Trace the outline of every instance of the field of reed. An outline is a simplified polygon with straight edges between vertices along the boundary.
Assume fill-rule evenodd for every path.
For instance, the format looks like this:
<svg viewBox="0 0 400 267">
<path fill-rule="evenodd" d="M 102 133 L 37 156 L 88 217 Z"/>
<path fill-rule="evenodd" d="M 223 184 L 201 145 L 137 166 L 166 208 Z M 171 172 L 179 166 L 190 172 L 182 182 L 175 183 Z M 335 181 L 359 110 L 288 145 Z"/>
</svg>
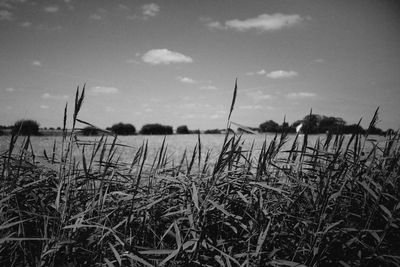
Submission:
<svg viewBox="0 0 400 267">
<path fill-rule="evenodd" d="M 310 145 L 308 135 L 296 136 L 289 146 L 287 132 L 275 135 L 271 142 L 264 142 L 258 153 L 255 147 L 244 147 L 242 136 L 228 131 L 216 159 L 210 159 L 210 151 L 204 151 L 200 134 L 194 146 L 184 152 L 179 161 L 171 160 L 167 152 L 167 144 L 163 142 L 155 156 L 148 157 L 149 146 L 146 142 L 135 149 L 129 164 L 120 161 L 119 152 L 127 147 L 118 141 L 118 137 L 107 135 L 96 141 L 81 141 L 75 134 L 78 123 L 89 124 L 78 119 L 84 96 L 84 87 L 81 93 L 78 87 L 72 118 L 72 130 L 67 132 L 67 106 L 65 112 L 61 148 L 34 154 L 29 137 L 13 135 L 6 151 L 1 152 L 0 179 L 0 266 L 400 266 L 400 159 L 399 132 L 389 132 L 381 143 L 367 135 L 354 134 L 349 139 L 342 135 L 328 135 Z M 228 130 L 237 90 L 236 85 L 227 123 Z M 371 120 L 370 128 L 376 125 L 378 116 L 377 111 Z"/>
</svg>

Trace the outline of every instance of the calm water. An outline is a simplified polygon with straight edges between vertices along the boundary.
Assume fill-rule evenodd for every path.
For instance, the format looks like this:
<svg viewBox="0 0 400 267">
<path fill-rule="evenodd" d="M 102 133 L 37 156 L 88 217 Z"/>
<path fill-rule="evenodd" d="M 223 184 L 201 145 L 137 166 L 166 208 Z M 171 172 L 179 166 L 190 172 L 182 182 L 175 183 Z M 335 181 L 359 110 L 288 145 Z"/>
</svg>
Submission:
<svg viewBox="0 0 400 267">
<path fill-rule="evenodd" d="M 118 137 L 119 143 L 130 147 L 120 147 L 118 151 L 122 161 L 127 163 L 131 162 L 136 152 L 143 142 L 148 141 L 148 158 L 153 159 L 157 152 L 160 148 L 165 136 L 139 136 L 122 136 Z M 171 135 L 166 137 L 167 153 L 170 157 L 176 161 L 180 160 L 186 148 L 190 156 L 198 140 L 198 135 Z M 45 137 L 32 137 L 31 142 L 35 155 L 43 155 L 43 151 L 46 150 L 47 154 L 51 156 L 54 142 L 56 142 L 56 149 L 58 153 L 61 149 L 61 136 L 47 136 Z M 212 159 L 220 151 L 224 138 L 223 134 L 214 135 L 206 134 L 200 135 L 202 148 L 202 153 L 204 157 L 208 149 L 212 150 Z M 267 134 L 247 135 L 242 135 L 242 140 L 244 149 L 249 149 L 254 141 L 254 149 L 255 153 L 260 150 L 265 139 L 269 142 L 274 138 L 274 134 Z M 0 136 L 0 152 L 7 150 L 9 144 L 10 136 Z M 98 141 L 101 137 L 90 137 L 78 136 L 78 139 L 84 143 L 91 141 Z M 325 140 L 325 135 L 313 135 L 309 137 L 309 145 L 314 144 L 318 137 L 323 141 Z M 283 149 L 290 149 L 295 135 L 289 135 L 289 140 Z M 383 141 L 385 137 L 377 136 L 372 136 L 371 139 L 375 139 L 379 142 Z M 17 147 L 21 145 L 23 138 L 21 136 L 17 143 Z M 80 150 L 76 150 L 75 155 L 80 155 Z M 109 137 L 108 142 L 112 143 L 112 137 Z M 90 146 L 84 149 L 90 151 Z M 298 139 L 301 141 L 302 137 Z"/>
</svg>

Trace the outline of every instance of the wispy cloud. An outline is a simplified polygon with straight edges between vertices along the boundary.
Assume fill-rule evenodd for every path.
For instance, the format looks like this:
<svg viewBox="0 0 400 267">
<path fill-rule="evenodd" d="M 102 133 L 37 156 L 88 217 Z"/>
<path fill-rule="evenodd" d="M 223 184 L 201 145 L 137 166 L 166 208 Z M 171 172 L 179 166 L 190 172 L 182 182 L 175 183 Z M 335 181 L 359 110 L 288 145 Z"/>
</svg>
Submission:
<svg viewBox="0 0 400 267">
<path fill-rule="evenodd" d="M 111 87 L 98 86 L 90 88 L 89 92 L 96 95 L 101 94 L 115 94 L 119 92 L 119 90 L 115 87 Z"/>
<path fill-rule="evenodd" d="M 32 65 L 37 66 L 42 66 L 42 63 L 38 60 L 34 60 L 32 63 Z"/>
<path fill-rule="evenodd" d="M 258 75 L 265 75 L 266 73 L 267 72 L 263 69 L 260 70 L 255 72 L 248 72 L 245 74 L 249 76 Z"/>
<path fill-rule="evenodd" d="M 48 6 L 43 9 L 43 10 L 48 13 L 56 13 L 60 10 L 58 6 Z"/>
<path fill-rule="evenodd" d="M 62 26 L 58 25 L 50 25 L 40 24 L 36 26 L 35 25 L 35 29 L 42 31 L 49 32 L 53 32 L 58 31 L 62 29 Z"/>
<path fill-rule="evenodd" d="M 154 3 L 149 3 L 151 4 L 146 4 L 142 6 L 142 14 L 145 18 L 150 17 L 156 17 L 160 10 L 160 6 Z"/>
<path fill-rule="evenodd" d="M 266 94 L 260 90 L 256 90 L 258 91 L 247 92 L 247 96 L 251 98 L 256 101 L 263 100 L 273 99 L 273 96 L 272 96 L 268 94 Z"/>
<path fill-rule="evenodd" d="M 142 60 L 147 63 L 154 65 L 163 65 L 161 64 L 167 65 L 173 63 L 190 63 L 194 60 L 190 57 L 185 55 L 178 52 L 171 51 L 167 49 L 154 49 L 147 52 L 142 56 Z"/>
<path fill-rule="evenodd" d="M 183 83 L 192 84 L 194 84 L 198 82 L 193 79 L 188 77 L 186 77 L 179 76 L 178 75 L 177 80 Z"/>
<path fill-rule="evenodd" d="M 6 88 L 5 91 L 8 92 L 12 92 L 17 91 L 13 88 L 9 87 L 10 88 Z"/>
<path fill-rule="evenodd" d="M 89 17 L 89 19 L 94 20 L 102 20 L 103 19 L 102 15 L 95 13 L 93 15 L 92 13 Z"/>
<path fill-rule="evenodd" d="M 239 106 L 239 109 L 250 110 L 256 110 L 264 108 L 260 105 L 242 105 L 244 106 Z"/>
<path fill-rule="evenodd" d="M 49 109 L 49 106 L 45 105 L 40 105 L 40 108 L 43 109 Z"/>
<path fill-rule="evenodd" d="M 41 97 L 44 99 L 62 100 L 68 99 L 68 95 L 53 95 L 49 93 L 44 93 Z"/>
<path fill-rule="evenodd" d="M 218 119 L 225 118 L 226 112 L 225 110 L 217 110 L 217 111 L 209 117 L 212 119 Z"/>
<path fill-rule="evenodd" d="M 97 21 L 104 20 L 107 14 L 107 10 L 103 8 L 98 8 L 95 13 L 90 14 L 89 19 L 92 20 Z"/>
<path fill-rule="evenodd" d="M 290 70 L 291 71 L 279 70 L 275 70 L 277 71 L 273 71 L 267 74 L 267 78 L 268 77 L 272 79 L 277 79 L 292 78 L 298 76 L 298 73 L 294 71 Z"/>
<path fill-rule="evenodd" d="M 4 8 L 8 8 L 11 9 L 16 8 L 16 5 L 19 4 L 26 2 L 28 0 L 0 0 L 0 7 Z"/>
<path fill-rule="evenodd" d="M 28 28 L 32 26 L 32 23 L 28 21 L 27 21 L 20 23 L 20 26 L 26 28 Z"/>
<path fill-rule="evenodd" d="M 0 10 L 0 21 L 9 21 L 13 20 L 13 15 L 10 11 L 6 10 Z"/>
<path fill-rule="evenodd" d="M 316 94 L 311 92 L 293 92 L 286 95 L 288 96 L 286 97 L 294 99 L 303 98 L 312 98 L 316 96 Z"/>
<path fill-rule="evenodd" d="M 227 21 L 223 24 L 217 21 L 210 21 L 206 22 L 206 25 L 211 28 L 220 29 L 231 29 L 242 32 L 250 30 L 258 30 L 263 32 L 281 30 L 279 29 L 288 28 L 300 23 L 304 20 L 300 15 L 295 14 L 291 15 L 278 13 L 274 14 L 262 14 L 256 17 L 243 20 L 235 19 Z"/>
<path fill-rule="evenodd" d="M 203 90 L 217 90 L 218 88 L 216 86 L 212 85 L 204 85 L 206 86 L 201 86 L 200 89 Z"/>
</svg>

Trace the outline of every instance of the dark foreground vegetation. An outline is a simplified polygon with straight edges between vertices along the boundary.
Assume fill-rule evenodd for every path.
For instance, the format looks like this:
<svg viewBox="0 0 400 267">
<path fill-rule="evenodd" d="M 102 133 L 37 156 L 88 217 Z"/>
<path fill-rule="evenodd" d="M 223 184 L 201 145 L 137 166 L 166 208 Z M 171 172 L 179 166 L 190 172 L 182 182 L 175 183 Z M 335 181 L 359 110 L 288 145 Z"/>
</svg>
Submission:
<svg viewBox="0 0 400 267">
<path fill-rule="evenodd" d="M 290 150 L 282 151 L 282 146 L 287 140 L 287 132 L 272 136 L 270 142 L 265 142 L 260 149 L 244 150 L 241 136 L 228 131 L 215 161 L 210 160 L 211 151 L 203 151 L 200 137 L 194 148 L 183 154 L 180 162 L 174 162 L 169 158 L 166 144 L 162 144 L 155 158 L 147 158 L 147 143 L 136 149 L 131 162 L 125 163 L 118 160 L 118 150 L 127 148 L 113 139 L 102 138 L 96 142 L 81 141 L 75 135 L 75 126 L 84 95 L 83 91 L 75 101 L 72 132 L 66 133 L 65 121 L 60 155 L 50 151 L 35 156 L 31 150 L 28 137 L 12 136 L 8 150 L 1 154 L 0 175 L 0 266 L 400 266 L 400 162 L 399 131 L 387 134 L 385 142 L 379 143 L 368 135 L 353 134 L 348 140 L 342 135 L 329 135 L 313 144 L 308 144 L 308 135 L 296 136 Z M 377 116 L 376 112 L 369 127 L 375 127 Z M 234 106 L 236 88 L 229 117 Z M 16 148 L 17 141 L 22 138 L 22 144 Z"/>
</svg>

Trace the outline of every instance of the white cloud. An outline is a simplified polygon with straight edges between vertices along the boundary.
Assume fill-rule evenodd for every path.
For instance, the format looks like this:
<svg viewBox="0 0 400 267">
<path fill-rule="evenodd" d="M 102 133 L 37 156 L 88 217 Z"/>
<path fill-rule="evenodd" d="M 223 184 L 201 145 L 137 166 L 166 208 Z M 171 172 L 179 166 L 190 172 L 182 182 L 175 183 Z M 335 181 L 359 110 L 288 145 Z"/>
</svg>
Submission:
<svg viewBox="0 0 400 267">
<path fill-rule="evenodd" d="M 42 66 L 42 63 L 40 61 L 36 60 L 32 62 L 32 65 L 37 66 Z"/>
<path fill-rule="evenodd" d="M 320 58 L 315 59 L 313 62 L 316 63 L 323 63 L 324 61 L 324 59 Z"/>
<path fill-rule="evenodd" d="M 259 90 L 252 92 L 248 92 L 247 95 L 248 96 L 254 100 L 258 101 L 259 100 L 266 100 L 274 98 L 271 95 L 263 93 L 261 90 Z"/>
<path fill-rule="evenodd" d="M 171 51 L 167 49 L 154 49 L 147 52 L 142 56 L 142 60 L 147 63 L 154 65 L 159 65 L 163 64 L 167 65 L 171 63 L 190 63 L 194 60 L 190 57 L 185 55 L 178 52 Z"/>
<path fill-rule="evenodd" d="M 294 71 L 276 70 L 278 71 L 273 71 L 267 74 L 267 78 L 268 77 L 272 79 L 276 79 L 291 78 L 298 76 L 298 73 Z"/>
<path fill-rule="evenodd" d="M 270 15 L 268 14 L 262 14 L 256 17 L 243 20 L 235 19 L 226 21 L 223 25 L 217 21 L 209 21 L 205 24 L 210 28 L 223 29 L 232 29 L 243 32 L 249 30 L 255 29 L 256 30 L 265 31 L 263 32 L 270 31 L 279 30 L 285 28 L 291 27 L 305 20 L 300 16 L 296 14 L 292 15 L 289 15 L 278 13 Z"/>
<path fill-rule="evenodd" d="M 9 87 L 11 88 L 6 88 L 5 91 L 8 92 L 14 92 L 15 90 L 16 89 Z"/>
<path fill-rule="evenodd" d="M 44 11 L 48 13 L 55 13 L 59 11 L 59 7 L 57 6 L 48 6 L 44 8 Z"/>
<path fill-rule="evenodd" d="M 10 11 L 6 10 L 0 10 L 0 21 L 6 20 L 9 21 L 13 20 L 13 15 Z"/>
<path fill-rule="evenodd" d="M 49 109 L 49 106 L 45 105 L 40 105 L 40 108 L 43 109 Z"/>
<path fill-rule="evenodd" d="M 160 10 L 160 6 L 156 4 L 152 3 L 148 4 L 146 4 L 142 6 L 142 13 L 144 17 L 154 17 L 158 14 Z"/>
<path fill-rule="evenodd" d="M 316 96 L 316 94 L 311 92 L 300 92 L 296 93 L 295 92 L 287 94 L 287 97 L 295 99 L 302 98 L 311 98 Z"/>
<path fill-rule="evenodd" d="M 45 93 L 41 96 L 44 99 L 46 99 L 61 100 L 68 99 L 68 96 L 66 95 L 53 95 L 49 93 Z"/>
<path fill-rule="evenodd" d="M 265 75 L 266 73 L 267 72 L 263 69 L 260 70 L 255 72 L 248 72 L 245 74 L 249 76 L 256 75 Z"/>
<path fill-rule="evenodd" d="M 209 21 L 211 22 L 207 22 L 206 25 L 211 28 L 216 29 L 225 29 L 227 28 L 220 23 L 221 22 L 215 21 Z"/>
<path fill-rule="evenodd" d="M 90 88 L 89 92 L 91 92 L 93 94 L 115 94 L 119 92 L 120 91 L 117 88 L 113 87 L 111 87 L 97 86 L 95 87 Z"/>
<path fill-rule="evenodd" d="M 183 83 L 194 84 L 198 82 L 188 77 L 185 77 L 179 76 L 178 75 L 177 80 Z"/>
</svg>

